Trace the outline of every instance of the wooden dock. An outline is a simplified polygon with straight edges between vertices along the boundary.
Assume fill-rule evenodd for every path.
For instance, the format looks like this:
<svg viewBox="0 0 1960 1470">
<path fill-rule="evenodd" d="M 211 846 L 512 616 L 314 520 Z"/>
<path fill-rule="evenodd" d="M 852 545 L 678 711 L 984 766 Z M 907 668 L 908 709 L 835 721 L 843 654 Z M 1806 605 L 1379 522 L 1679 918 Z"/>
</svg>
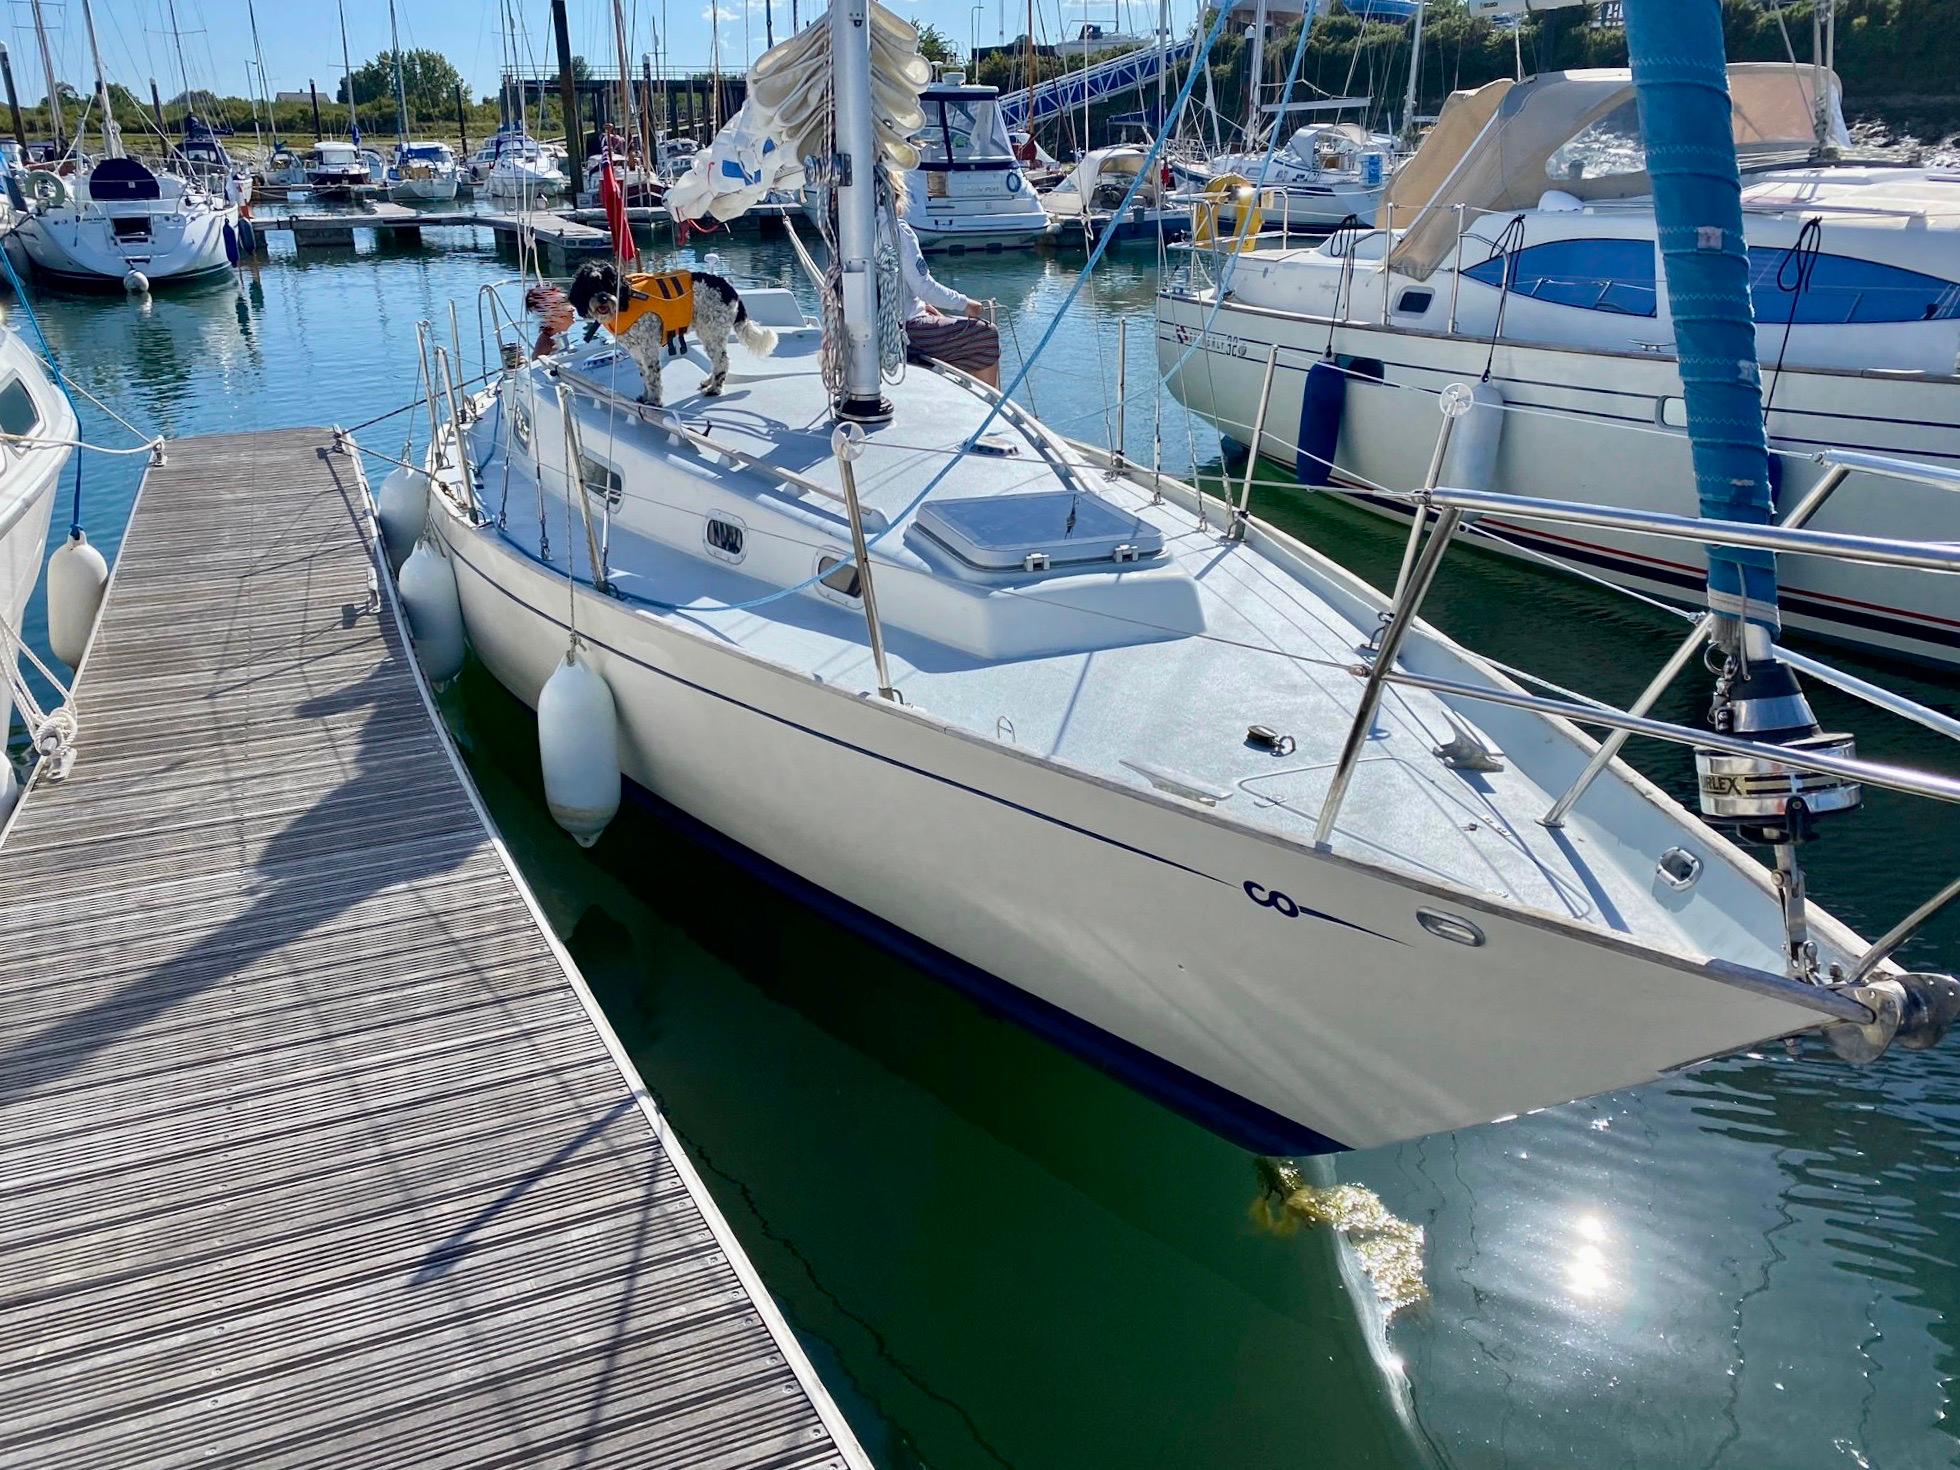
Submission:
<svg viewBox="0 0 1960 1470">
<path fill-rule="evenodd" d="M 836 1467 L 868 1465 L 497 840 L 412 664 L 390 590 L 377 577 L 358 462 L 318 429 L 178 441 L 145 480 L 79 686 L 80 756 L 66 781 L 33 785 L 0 841 L 0 1465 L 252 1467 Z"/>
</svg>

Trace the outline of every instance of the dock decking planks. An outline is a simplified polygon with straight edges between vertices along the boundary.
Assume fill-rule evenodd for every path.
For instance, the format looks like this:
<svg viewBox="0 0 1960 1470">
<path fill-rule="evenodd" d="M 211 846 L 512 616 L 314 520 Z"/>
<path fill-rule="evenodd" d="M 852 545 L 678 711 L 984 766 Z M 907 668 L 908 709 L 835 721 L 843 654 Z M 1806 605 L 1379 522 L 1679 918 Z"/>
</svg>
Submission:
<svg viewBox="0 0 1960 1470">
<path fill-rule="evenodd" d="M 358 471 L 324 430 L 179 440 L 146 478 L 79 687 L 82 751 L 68 780 L 32 789 L 0 844 L 0 1465 L 27 1466 L 569 1466 L 858 1467 L 866 1462 L 496 843 L 424 700 L 388 598 L 376 596 Z"/>
</svg>

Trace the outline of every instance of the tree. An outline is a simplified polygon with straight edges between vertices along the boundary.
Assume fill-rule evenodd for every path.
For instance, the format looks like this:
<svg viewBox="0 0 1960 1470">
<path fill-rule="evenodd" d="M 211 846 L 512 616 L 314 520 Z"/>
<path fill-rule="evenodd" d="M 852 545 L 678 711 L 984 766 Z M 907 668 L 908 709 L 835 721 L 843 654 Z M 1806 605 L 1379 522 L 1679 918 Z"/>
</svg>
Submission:
<svg viewBox="0 0 1960 1470">
<path fill-rule="evenodd" d="M 421 48 L 402 52 L 403 87 L 412 119 L 415 115 L 445 116 L 452 112 L 455 89 L 463 80 L 455 67 L 439 53 Z M 363 106 L 379 102 L 391 105 L 394 95 L 394 53 L 385 51 L 355 69 L 352 80 L 355 102 Z M 336 89 L 335 100 L 343 106 L 347 100 L 347 83 L 344 78 Z"/>
<path fill-rule="evenodd" d="M 570 69 L 575 83 L 583 83 L 590 80 L 590 67 L 585 56 L 575 54 L 571 60 Z"/>
<path fill-rule="evenodd" d="M 919 47 L 921 55 L 930 62 L 945 63 L 956 59 L 955 50 L 937 26 L 930 23 L 919 24 Z"/>
</svg>

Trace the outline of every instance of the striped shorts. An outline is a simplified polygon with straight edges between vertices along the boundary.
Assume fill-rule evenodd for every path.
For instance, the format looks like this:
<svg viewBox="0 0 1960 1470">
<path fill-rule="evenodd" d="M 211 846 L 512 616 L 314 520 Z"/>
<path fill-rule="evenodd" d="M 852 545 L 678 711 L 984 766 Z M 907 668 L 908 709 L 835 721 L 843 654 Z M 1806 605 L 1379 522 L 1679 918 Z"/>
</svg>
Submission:
<svg viewBox="0 0 1960 1470">
<path fill-rule="evenodd" d="M 996 365 L 1001 357 L 997 328 L 985 320 L 963 317 L 918 317 L 907 321 L 908 359 L 914 362 L 935 360 L 971 374 Z"/>
</svg>

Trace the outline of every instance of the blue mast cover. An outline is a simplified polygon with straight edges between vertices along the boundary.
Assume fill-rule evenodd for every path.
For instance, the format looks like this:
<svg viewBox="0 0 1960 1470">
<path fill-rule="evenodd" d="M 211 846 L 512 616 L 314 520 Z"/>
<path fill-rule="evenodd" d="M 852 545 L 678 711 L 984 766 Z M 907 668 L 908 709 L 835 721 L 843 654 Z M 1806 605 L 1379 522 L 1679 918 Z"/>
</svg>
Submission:
<svg viewBox="0 0 1960 1470">
<path fill-rule="evenodd" d="M 1773 515 L 1756 334 L 1753 318 L 1719 0 L 1626 0 L 1625 24 L 1675 338 L 1701 513 L 1706 518 L 1769 524 Z M 1719 645 L 1732 646 L 1739 619 L 1773 631 L 1779 626 L 1774 555 L 1754 548 L 1709 547 L 1707 597 Z"/>
</svg>

